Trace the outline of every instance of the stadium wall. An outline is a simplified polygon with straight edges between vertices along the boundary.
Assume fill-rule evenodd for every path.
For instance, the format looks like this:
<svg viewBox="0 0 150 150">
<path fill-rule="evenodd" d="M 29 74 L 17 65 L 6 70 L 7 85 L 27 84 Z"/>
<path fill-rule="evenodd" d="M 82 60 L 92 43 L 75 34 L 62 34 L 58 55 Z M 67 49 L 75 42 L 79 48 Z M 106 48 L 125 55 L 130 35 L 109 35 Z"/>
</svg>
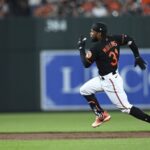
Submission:
<svg viewBox="0 0 150 150">
<path fill-rule="evenodd" d="M 135 40 L 137 44 L 140 48 L 150 48 L 149 36 L 150 34 L 149 26 L 150 22 L 150 17 L 146 17 L 132 16 L 128 17 L 106 18 L 49 18 L 45 19 L 33 18 L 9 18 L 0 20 L 0 42 L 1 40 L 0 49 L 0 66 L 1 70 L 0 77 L 0 112 L 40 111 L 41 111 L 40 102 L 40 84 L 39 53 L 43 50 L 49 49 L 58 50 L 63 50 L 76 49 L 76 45 L 79 35 L 84 34 L 82 35 L 88 36 L 90 27 L 93 22 L 101 21 L 106 23 L 109 29 L 109 33 L 117 33 L 115 34 L 125 33 L 131 35 Z M 90 45 L 87 43 L 87 47 Z"/>
</svg>

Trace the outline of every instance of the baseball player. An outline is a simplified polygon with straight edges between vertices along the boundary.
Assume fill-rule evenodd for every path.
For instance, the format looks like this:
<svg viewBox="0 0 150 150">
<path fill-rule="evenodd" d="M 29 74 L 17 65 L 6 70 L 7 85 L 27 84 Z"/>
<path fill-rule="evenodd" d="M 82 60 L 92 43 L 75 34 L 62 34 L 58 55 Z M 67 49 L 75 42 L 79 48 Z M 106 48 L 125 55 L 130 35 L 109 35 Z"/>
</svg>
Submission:
<svg viewBox="0 0 150 150">
<path fill-rule="evenodd" d="M 133 39 L 129 36 L 124 34 L 120 35 L 113 35 L 111 36 L 107 35 L 107 27 L 104 23 L 98 22 L 99 23 L 94 23 L 91 28 L 90 35 L 91 41 L 95 43 L 93 45 L 89 50 L 85 50 L 85 47 L 86 37 L 80 37 L 78 43 L 78 48 L 80 52 L 80 54 L 81 60 L 85 68 L 86 68 L 90 67 L 95 61 L 98 71 L 99 75 L 91 79 L 81 86 L 80 90 L 80 94 L 86 99 L 91 108 L 95 114 L 96 118 L 93 124 L 92 125 L 94 128 L 111 119 L 111 117 L 108 112 L 103 110 L 103 109 L 100 105 L 95 95 L 96 92 L 105 92 L 111 101 L 117 108 L 121 110 L 121 112 L 127 113 L 139 119 L 147 122 L 150 123 L 150 116 L 138 108 L 134 106 L 129 102 L 126 94 L 123 87 L 123 81 L 118 71 L 118 65 L 120 50 L 120 46 L 126 45 L 130 46 L 129 47 L 132 51 L 135 58 L 135 66 L 139 66 L 142 70 L 146 69 L 146 64 L 145 62 L 140 55 L 139 52 L 138 48 L 135 43 Z"/>
</svg>

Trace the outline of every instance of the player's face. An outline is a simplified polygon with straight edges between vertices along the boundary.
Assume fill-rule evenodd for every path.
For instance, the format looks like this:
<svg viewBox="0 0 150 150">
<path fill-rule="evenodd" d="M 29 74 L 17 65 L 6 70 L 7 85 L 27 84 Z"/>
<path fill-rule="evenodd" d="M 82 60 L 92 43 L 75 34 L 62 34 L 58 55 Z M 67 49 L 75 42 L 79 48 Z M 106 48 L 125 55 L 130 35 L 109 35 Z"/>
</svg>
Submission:
<svg viewBox="0 0 150 150">
<path fill-rule="evenodd" d="M 92 29 L 91 28 L 90 35 L 92 42 L 95 42 L 99 40 L 99 33 L 95 31 Z"/>
</svg>

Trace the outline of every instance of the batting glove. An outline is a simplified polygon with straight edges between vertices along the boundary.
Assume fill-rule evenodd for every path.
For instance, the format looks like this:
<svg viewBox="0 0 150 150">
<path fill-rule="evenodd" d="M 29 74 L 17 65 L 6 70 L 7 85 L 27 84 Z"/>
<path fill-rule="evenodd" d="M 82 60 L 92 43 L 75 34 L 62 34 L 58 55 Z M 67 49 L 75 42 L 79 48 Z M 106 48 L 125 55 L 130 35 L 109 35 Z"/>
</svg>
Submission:
<svg viewBox="0 0 150 150">
<path fill-rule="evenodd" d="M 81 50 L 85 48 L 85 44 L 87 39 L 86 37 L 80 36 L 80 37 L 77 44 L 78 45 L 78 49 Z"/>
</svg>

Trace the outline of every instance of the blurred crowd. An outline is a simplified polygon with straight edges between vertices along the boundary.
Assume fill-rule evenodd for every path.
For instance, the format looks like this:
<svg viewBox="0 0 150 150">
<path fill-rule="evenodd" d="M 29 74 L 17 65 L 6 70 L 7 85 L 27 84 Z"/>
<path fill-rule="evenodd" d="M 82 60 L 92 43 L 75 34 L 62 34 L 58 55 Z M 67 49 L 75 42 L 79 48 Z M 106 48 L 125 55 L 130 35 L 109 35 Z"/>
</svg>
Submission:
<svg viewBox="0 0 150 150">
<path fill-rule="evenodd" d="M 44 17 L 99 17 L 114 16 L 114 17 L 126 15 L 150 15 L 150 0 L 0 0 L 0 18 L 3 18 L 15 16 L 23 16 Z"/>
</svg>

